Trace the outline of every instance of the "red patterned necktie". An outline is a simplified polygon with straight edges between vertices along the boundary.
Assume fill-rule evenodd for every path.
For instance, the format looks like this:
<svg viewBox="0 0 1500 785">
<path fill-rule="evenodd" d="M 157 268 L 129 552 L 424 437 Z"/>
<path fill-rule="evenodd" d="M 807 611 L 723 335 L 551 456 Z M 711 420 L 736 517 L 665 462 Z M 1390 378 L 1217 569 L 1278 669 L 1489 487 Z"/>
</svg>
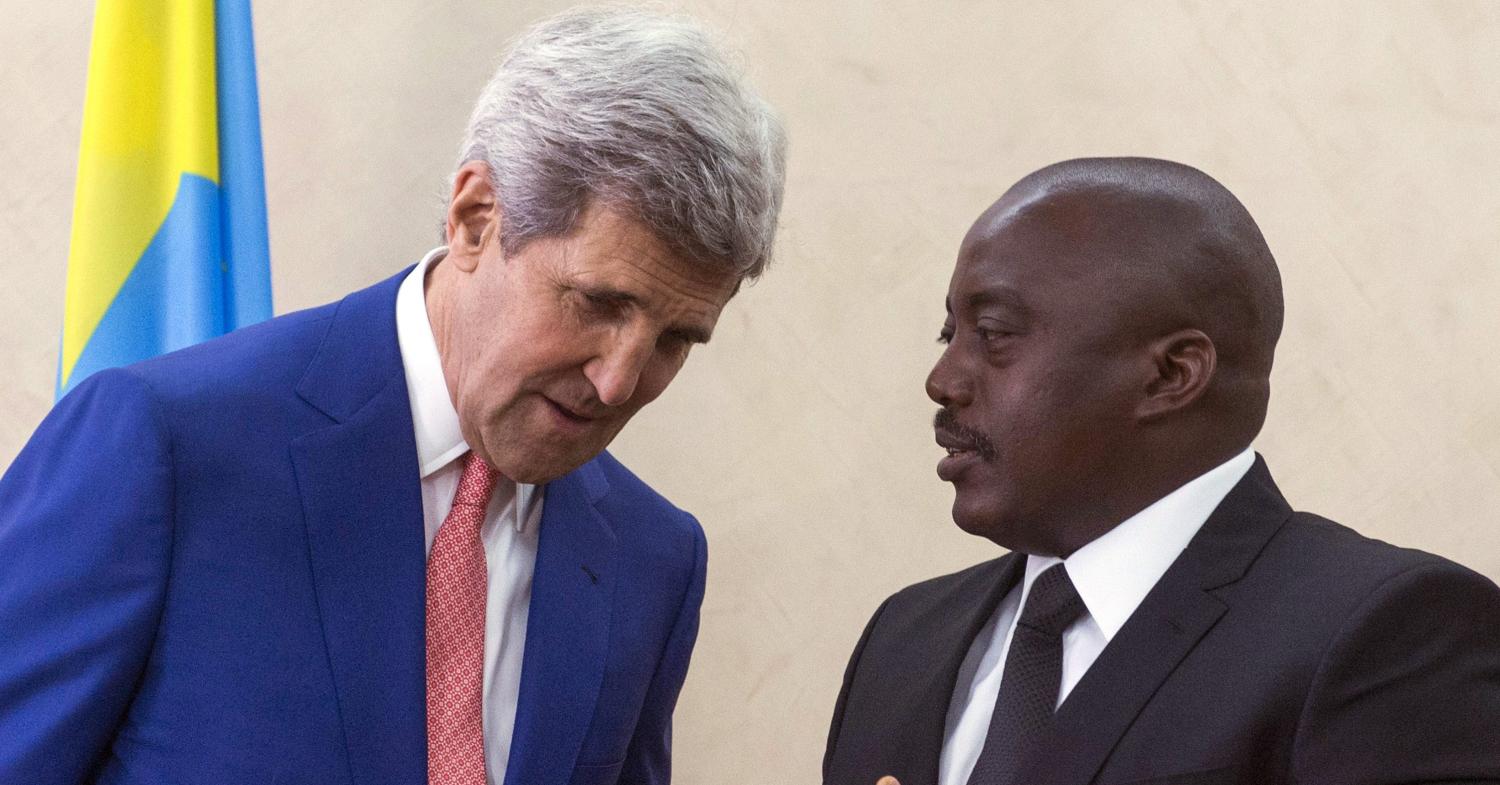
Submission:
<svg viewBox="0 0 1500 785">
<path fill-rule="evenodd" d="M 426 661 L 428 761 L 428 785 L 486 785 L 482 727 L 482 691 L 487 579 L 486 562 L 480 531 L 498 474 L 471 451 L 464 459 L 462 476 L 451 508 L 437 534 L 428 561 L 426 577 Z"/>
</svg>

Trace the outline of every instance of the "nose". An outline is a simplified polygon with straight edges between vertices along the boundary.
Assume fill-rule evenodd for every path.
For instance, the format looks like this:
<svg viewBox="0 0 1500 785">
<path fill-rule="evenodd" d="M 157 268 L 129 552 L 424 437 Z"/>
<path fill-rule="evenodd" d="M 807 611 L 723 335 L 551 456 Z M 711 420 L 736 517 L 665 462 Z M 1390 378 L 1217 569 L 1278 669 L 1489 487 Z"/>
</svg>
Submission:
<svg viewBox="0 0 1500 785">
<path fill-rule="evenodd" d="M 584 365 L 584 373 L 593 386 L 601 403 L 611 407 L 626 403 L 634 394 L 644 371 L 654 351 L 655 340 L 643 330 L 619 332 L 597 356 Z"/>
<path fill-rule="evenodd" d="M 967 405 L 972 402 L 972 385 L 960 362 L 954 355 L 954 344 L 950 343 L 946 348 L 928 375 L 925 385 L 926 392 L 930 399 L 944 407 Z"/>
</svg>

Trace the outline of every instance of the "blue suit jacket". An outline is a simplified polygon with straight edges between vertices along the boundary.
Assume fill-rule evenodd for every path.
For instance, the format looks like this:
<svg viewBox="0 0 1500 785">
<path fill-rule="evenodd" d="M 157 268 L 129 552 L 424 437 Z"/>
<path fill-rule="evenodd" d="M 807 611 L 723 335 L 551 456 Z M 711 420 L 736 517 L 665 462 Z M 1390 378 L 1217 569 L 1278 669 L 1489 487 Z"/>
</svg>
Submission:
<svg viewBox="0 0 1500 785">
<path fill-rule="evenodd" d="M 421 785 L 426 782 L 423 518 L 413 428 L 393 317 L 400 275 L 327 306 L 282 317 L 193 348 L 91 378 L 55 407 L 0 482 L 0 783 L 147 783 Z M 669 780 L 670 719 L 695 640 L 707 552 L 701 528 L 606 454 L 547 485 L 507 785 L 663 783 Z"/>
</svg>

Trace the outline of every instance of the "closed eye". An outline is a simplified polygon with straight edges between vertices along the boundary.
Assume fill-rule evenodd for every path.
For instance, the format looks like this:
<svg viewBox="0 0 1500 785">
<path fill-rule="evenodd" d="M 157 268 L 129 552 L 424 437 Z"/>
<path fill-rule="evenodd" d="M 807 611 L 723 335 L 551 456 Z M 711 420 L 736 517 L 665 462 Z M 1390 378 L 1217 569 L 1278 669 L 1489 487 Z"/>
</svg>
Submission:
<svg viewBox="0 0 1500 785">
<path fill-rule="evenodd" d="M 630 293 L 613 289 L 591 288 L 570 288 L 582 307 L 593 318 L 613 320 L 637 317 L 632 311 L 643 312 L 644 304 L 640 298 Z M 660 344 L 686 348 L 694 344 L 707 343 L 710 337 L 711 327 L 707 328 L 692 324 L 681 324 L 663 331 L 657 340 Z"/>
<path fill-rule="evenodd" d="M 582 291 L 581 293 L 589 307 L 602 311 L 618 311 L 635 302 L 633 297 L 616 292 Z"/>
<path fill-rule="evenodd" d="M 685 330 L 669 330 L 662 333 L 657 344 L 672 351 L 687 351 L 692 345 L 705 342 L 699 335 Z"/>
<path fill-rule="evenodd" d="M 639 301 L 631 295 L 613 290 L 577 288 L 569 286 L 568 290 L 575 308 L 580 316 L 589 321 L 598 321 L 613 322 L 623 317 L 626 311 Z"/>
</svg>

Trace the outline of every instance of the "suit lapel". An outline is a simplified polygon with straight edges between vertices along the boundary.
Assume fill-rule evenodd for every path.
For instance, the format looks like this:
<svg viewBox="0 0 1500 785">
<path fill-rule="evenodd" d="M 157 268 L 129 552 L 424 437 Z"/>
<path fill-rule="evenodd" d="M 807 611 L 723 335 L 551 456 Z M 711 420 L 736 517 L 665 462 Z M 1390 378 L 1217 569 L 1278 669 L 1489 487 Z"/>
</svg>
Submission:
<svg viewBox="0 0 1500 785">
<path fill-rule="evenodd" d="M 336 309 L 323 343 L 296 390 L 307 402 L 327 414 L 335 424 L 292 442 L 291 453 L 302 498 L 313 581 L 342 721 L 352 780 L 357 785 L 426 783 L 424 604 L 425 561 L 419 474 L 409 402 L 395 334 L 394 299 L 402 275 L 348 297 Z"/>
<path fill-rule="evenodd" d="M 1035 785 L 1079 785 L 1090 782 L 1140 711 L 1181 661 L 1209 631 L 1229 607 L 1211 591 L 1239 579 L 1292 511 L 1272 481 L 1263 459 L 1258 457 L 1253 467 L 1224 500 L 1060 706 L 1052 725 L 1033 749 L 1017 781 Z"/>
<path fill-rule="evenodd" d="M 976 637 L 994 614 L 1001 601 L 1020 582 L 1026 561 L 1024 554 L 1011 553 L 999 559 L 979 602 L 968 604 L 950 615 L 933 619 L 931 650 L 946 653 L 937 668 L 928 670 L 928 680 L 914 680 L 909 727 L 903 731 L 909 739 L 912 770 L 916 775 L 915 782 L 937 782 L 940 772 L 940 759 L 946 731 L 947 717 L 961 667 Z"/>
<path fill-rule="evenodd" d="M 830 782 L 872 784 L 879 775 L 894 775 L 905 785 L 932 785 L 937 782 L 948 712 L 960 669 L 976 636 L 1023 573 L 1025 556 L 1014 552 L 983 566 L 944 590 L 942 594 L 902 612 L 900 616 L 881 617 L 875 633 L 896 643 L 869 643 L 870 651 L 863 652 L 857 680 L 850 688 L 866 696 L 845 712 L 830 769 Z"/>
<path fill-rule="evenodd" d="M 615 579 L 614 561 L 616 541 L 612 528 L 594 505 L 608 489 L 601 470 L 592 462 L 546 486 L 529 613 L 515 727 L 505 785 L 564 785 L 570 778 L 594 712 L 605 668 Z"/>
<path fill-rule="evenodd" d="M 1169 674 L 1223 614 L 1225 604 L 1175 576 L 1169 581 L 1166 575 L 1119 632 L 1060 706 L 1052 726 L 1033 750 L 1029 772 L 1017 781 L 1037 784 L 1089 783 L 1120 737 Z"/>
</svg>

